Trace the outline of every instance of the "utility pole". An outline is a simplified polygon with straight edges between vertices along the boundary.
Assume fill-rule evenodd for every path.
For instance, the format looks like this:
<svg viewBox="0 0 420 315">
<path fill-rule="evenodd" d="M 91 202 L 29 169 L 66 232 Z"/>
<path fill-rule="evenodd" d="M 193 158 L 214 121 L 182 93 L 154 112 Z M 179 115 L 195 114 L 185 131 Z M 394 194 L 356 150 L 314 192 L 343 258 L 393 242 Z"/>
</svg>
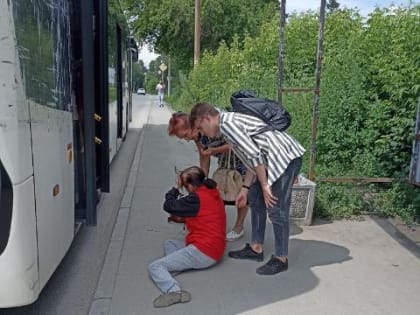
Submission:
<svg viewBox="0 0 420 315">
<path fill-rule="evenodd" d="M 198 64 L 200 57 L 200 47 L 201 27 L 200 15 L 201 7 L 201 1 L 199 0 L 195 0 L 195 23 L 194 44 L 194 66 Z"/>
</svg>

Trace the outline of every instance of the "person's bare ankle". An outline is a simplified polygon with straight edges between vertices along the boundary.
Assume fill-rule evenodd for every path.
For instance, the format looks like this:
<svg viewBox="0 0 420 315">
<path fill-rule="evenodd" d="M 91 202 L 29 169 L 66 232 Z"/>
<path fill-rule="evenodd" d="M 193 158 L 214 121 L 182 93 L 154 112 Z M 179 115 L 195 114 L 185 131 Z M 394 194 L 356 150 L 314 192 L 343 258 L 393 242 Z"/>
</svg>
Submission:
<svg viewBox="0 0 420 315">
<path fill-rule="evenodd" d="M 258 253 L 264 252 L 263 251 L 263 247 L 259 244 L 251 244 L 251 246 L 252 250 L 253 250 Z"/>
<path fill-rule="evenodd" d="M 236 226 L 232 228 L 232 230 L 239 234 L 243 229 L 243 226 L 242 228 L 238 227 L 236 227 Z"/>
</svg>

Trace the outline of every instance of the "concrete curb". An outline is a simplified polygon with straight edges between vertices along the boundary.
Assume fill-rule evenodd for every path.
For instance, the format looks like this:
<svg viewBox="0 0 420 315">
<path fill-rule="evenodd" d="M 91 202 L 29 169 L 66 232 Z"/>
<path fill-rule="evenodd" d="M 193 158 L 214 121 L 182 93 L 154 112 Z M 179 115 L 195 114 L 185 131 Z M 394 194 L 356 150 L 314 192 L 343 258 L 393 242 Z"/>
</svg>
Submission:
<svg viewBox="0 0 420 315">
<path fill-rule="evenodd" d="M 90 306 L 89 315 L 104 315 L 109 313 L 117 274 L 119 267 L 122 250 L 124 245 L 124 241 L 133 198 L 135 185 L 140 165 L 141 155 L 144 139 L 144 128 L 149 122 L 150 113 L 151 107 L 149 107 L 148 116 L 147 120 L 140 134 L 136 150 L 125 189 L 125 192 L 120 205 L 116 221 L 114 225 L 112 234 L 98 282 L 93 299 Z"/>
</svg>

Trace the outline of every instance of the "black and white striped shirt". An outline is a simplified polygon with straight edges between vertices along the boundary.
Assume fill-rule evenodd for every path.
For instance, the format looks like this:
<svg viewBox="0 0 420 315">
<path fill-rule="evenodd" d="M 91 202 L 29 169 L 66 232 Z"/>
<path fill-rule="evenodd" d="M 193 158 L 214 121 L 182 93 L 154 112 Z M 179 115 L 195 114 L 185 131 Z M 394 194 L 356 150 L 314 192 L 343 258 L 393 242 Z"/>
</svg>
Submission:
<svg viewBox="0 0 420 315">
<path fill-rule="evenodd" d="M 235 153 L 249 169 L 253 170 L 257 165 L 264 164 L 268 173 L 268 184 L 271 186 L 283 173 L 291 161 L 303 155 L 305 150 L 294 138 L 285 132 L 275 131 L 268 131 L 259 133 L 266 125 L 263 121 L 256 117 L 233 112 L 220 112 L 219 123 L 221 133 L 225 136 L 226 141 L 230 143 Z"/>
</svg>

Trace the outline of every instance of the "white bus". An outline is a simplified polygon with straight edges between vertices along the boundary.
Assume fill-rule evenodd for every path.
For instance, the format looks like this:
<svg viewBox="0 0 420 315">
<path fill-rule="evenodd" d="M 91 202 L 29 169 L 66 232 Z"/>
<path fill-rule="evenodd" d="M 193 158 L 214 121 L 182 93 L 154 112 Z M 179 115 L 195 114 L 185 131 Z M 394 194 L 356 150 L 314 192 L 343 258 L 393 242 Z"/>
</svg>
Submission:
<svg viewBox="0 0 420 315">
<path fill-rule="evenodd" d="M 0 1 L 0 254 L 0 308 L 22 306 L 34 302 L 68 250 L 74 237 L 77 225 L 96 225 L 96 205 L 101 193 L 109 191 L 109 165 L 125 137 L 131 106 L 129 74 L 135 43 L 128 35 L 127 28 L 121 13 L 118 0 L 23 0 L 15 1 Z"/>
</svg>

